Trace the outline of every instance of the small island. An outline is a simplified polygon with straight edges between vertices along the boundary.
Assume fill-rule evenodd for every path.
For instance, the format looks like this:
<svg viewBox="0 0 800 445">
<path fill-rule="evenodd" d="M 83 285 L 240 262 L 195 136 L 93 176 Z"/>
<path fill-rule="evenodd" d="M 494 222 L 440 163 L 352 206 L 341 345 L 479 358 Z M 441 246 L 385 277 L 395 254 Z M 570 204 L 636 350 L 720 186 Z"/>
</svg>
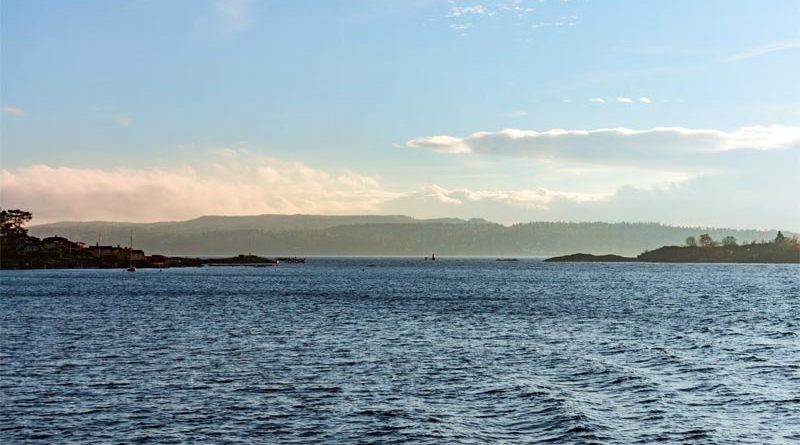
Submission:
<svg viewBox="0 0 800 445">
<path fill-rule="evenodd" d="M 611 254 L 603 255 L 597 255 L 581 253 L 567 255 L 550 258 L 544 261 L 551 262 L 635 262 L 640 261 L 636 258 L 630 257 L 625 257 L 618 255 Z"/>
<path fill-rule="evenodd" d="M 707 234 L 700 235 L 699 240 L 694 237 L 687 238 L 684 246 L 665 246 L 652 251 L 643 252 L 636 257 L 625 257 L 617 255 L 597 255 L 580 253 L 550 258 L 544 261 L 549 262 L 654 262 L 677 263 L 800 263 L 800 243 L 796 237 L 788 238 L 779 231 L 775 239 L 767 242 L 755 242 L 739 245 L 734 237 L 728 236 L 720 242 L 715 241 Z"/>
</svg>

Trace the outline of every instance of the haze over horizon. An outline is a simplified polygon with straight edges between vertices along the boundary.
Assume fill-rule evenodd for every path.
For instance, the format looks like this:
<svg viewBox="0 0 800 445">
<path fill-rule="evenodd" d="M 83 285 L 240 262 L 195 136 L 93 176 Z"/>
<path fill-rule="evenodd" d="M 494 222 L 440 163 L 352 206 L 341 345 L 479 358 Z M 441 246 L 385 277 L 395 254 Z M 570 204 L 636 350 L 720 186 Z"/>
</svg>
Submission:
<svg viewBox="0 0 800 445">
<path fill-rule="evenodd" d="M 205 215 L 313 214 L 387 214 L 426 218 L 481 218 L 505 224 L 533 221 L 654 221 L 671 225 L 800 231 L 800 89 L 795 81 L 800 70 L 800 2 L 607 2 L 535 0 L 470 1 L 436 0 L 308 3 L 239 0 L 107 2 L 57 2 L 4 0 L 0 8 L 0 108 L 0 206 L 32 210 L 35 224 L 71 220 L 147 222 L 190 219 Z"/>
<path fill-rule="evenodd" d="M 570 221 L 558 220 L 542 220 L 516 221 L 509 223 L 503 223 L 476 216 L 467 218 L 449 216 L 437 217 L 424 217 L 420 218 L 399 214 L 305 214 L 301 213 L 289 214 L 273 214 L 244 215 L 201 215 L 196 217 L 180 219 L 148 221 L 104 220 L 85 220 L 73 219 L 46 221 L 39 221 L 34 217 L 29 226 L 39 232 L 43 229 L 50 230 L 50 227 L 75 226 L 98 224 L 107 224 L 117 228 L 121 227 L 160 224 L 178 224 L 203 221 L 207 219 L 216 219 L 221 218 L 225 220 L 236 221 L 236 227 L 241 226 L 240 218 L 258 220 L 258 218 L 268 217 L 295 218 L 323 218 L 330 217 L 353 218 L 388 218 L 409 219 L 413 222 L 473 223 L 480 224 L 486 223 L 509 227 L 516 225 L 544 223 L 565 224 L 624 224 L 639 225 L 656 224 L 666 227 L 696 229 L 715 229 L 748 230 L 768 232 L 782 230 L 793 236 L 795 232 L 791 229 L 777 228 L 761 228 L 667 224 L 657 221 L 630 221 L 574 220 Z M 254 222 L 253 227 L 245 230 L 258 230 L 258 223 Z M 57 229 L 54 233 L 44 232 L 44 236 L 59 234 Z M 392 224 L 395 222 L 388 222 L 385 224 Z"/>
</svg>

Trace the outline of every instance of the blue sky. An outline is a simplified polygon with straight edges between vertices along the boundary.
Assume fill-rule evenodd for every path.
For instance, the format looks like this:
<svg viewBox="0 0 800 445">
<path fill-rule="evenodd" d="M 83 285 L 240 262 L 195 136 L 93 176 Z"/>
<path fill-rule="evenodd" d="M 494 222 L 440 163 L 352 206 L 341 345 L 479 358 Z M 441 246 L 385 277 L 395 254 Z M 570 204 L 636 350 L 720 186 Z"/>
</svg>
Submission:
<svg viewBox="0 0 800 445">
<path fill-rule="evenodd" d="M 66 219 L 156 220 L 188 218 L 205 214 L 308 213 L 402 213 L 423 217 L 445 216 L 482 217 L 506 223 L 531 220 L 661 221 L 666 223 L 800 229 L 800 209 L 797 204 L 800 129 L 800 2 L 796 1 L 461 1 L 134 1 L 2 1 L 1 129 L 3 205 L 32 208 L 39 222 Z"/>
</svg>

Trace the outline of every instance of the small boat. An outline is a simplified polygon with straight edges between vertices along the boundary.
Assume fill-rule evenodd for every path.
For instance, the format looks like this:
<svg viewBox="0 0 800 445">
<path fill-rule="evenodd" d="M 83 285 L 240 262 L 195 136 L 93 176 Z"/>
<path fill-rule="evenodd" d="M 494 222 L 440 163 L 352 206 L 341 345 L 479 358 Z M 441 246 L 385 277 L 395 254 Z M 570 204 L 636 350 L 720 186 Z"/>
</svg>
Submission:
<svg viewBox="0 0 800 445">
<path fill-rule="evenodd" d="M 131 232 L 130 237 L 129 258 L 129 268 L 127 268 L 127 272 L 136 272 L 137 270 L 133 263 L 133 258 L 132 229 Z"/>
</svg>

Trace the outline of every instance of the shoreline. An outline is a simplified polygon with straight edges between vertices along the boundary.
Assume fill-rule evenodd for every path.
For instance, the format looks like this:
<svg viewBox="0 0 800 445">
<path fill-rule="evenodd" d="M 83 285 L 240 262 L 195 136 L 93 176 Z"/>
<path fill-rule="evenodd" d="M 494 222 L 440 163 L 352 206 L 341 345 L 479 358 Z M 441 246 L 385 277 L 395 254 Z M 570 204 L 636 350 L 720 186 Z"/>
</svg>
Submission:
<svg viewBox="0 0 800 445">
<path fill-rule="evenodd" d="M 723 263 L 746 264 L 800 264 L 800 247 L 795 243 L 785 243 L 777 242 L 755 244 L 722 246 L 665 246 L 655 250 L 644 252 L 635 257 L 625 257 L 611 254 L 599 255 L 579 253 L 548 258 L 544 262 L 619 262 L 658 263 Z"/>
</svg>

